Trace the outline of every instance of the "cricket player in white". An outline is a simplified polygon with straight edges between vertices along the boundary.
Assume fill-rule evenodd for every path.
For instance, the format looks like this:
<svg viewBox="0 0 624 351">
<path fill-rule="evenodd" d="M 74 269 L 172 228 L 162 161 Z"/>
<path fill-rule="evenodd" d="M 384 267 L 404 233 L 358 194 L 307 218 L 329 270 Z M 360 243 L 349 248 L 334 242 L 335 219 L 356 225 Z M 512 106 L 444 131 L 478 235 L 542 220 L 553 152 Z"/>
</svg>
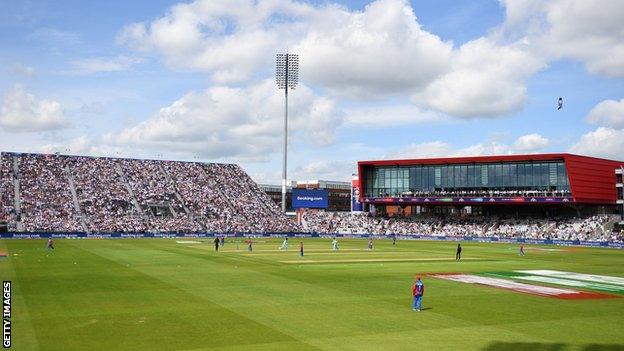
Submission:
<svg viewBox="0 0 624 351">
<path fill-rule="evenodd" d="M 279 248 L 281 250 L 288 250 L 288 238 L 285 238 L 282 244 Z"/>
<path fill-rule="evenodd" d="M 334 238 L 332 242 L 332 248 L 334 251 L 338 250 L 339 246 L 338 248 L 338 242 L 336 238 Z"/>
</svg>

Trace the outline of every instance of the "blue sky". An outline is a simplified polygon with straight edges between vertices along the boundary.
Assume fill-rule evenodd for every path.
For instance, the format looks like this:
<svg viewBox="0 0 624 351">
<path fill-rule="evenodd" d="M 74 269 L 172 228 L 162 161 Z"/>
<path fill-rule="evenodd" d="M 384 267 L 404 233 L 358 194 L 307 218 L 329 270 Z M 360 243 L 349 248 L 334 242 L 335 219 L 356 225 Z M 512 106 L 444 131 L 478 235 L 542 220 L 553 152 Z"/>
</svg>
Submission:
<svg viewBox="0 0 624 351">
<path fill-rule="evenodd" d="M 291 95 L 290 179 L 348 179 L 359 159 L 553 152 L 572 152 L 624 160 L 624 7 L 617 1 L 582 2 L 567 0 L 539 1 L 405 1 L 401 0 L 296 2 L 287 0 L 177 1 L 2 1 L 0 13 L 0 146 L 3 150 L 209 161 L 240 163 L 258 182 L 278 183 L 281 170 L 281 126 L 283 97 L 273 83 L 274 54 L 286 50 L 300 54 L 301 84 Z M 564 97 L 564 109 L 556 110 L 557 97 Z"/>
</svg>

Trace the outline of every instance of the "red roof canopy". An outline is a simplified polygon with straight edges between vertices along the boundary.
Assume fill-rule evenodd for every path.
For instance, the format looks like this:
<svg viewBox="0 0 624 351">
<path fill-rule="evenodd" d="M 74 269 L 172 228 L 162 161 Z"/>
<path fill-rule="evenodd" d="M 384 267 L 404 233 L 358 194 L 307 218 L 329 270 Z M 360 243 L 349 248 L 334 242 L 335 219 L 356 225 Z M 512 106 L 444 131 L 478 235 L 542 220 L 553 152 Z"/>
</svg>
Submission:
<svg viewBox="0 0 624 351">
<path fill-rule="evenodd" d="M 455 157 L 432 158 L 412 159 L 384 160 L 359 161 L 357 165 L 364 166 L 394 166 L 417 165 L 451 164 L 474 163 L 512 162 L 531 161 L 548 161 L 574 158 L 575 159 L 583 159 L 599 161 L 616 164 L 624 164 L 624 162 L 599 158 L 578 155 L 566 153 L 551 153 L 547 154 L 508 155 L 488 156 L 477 156 Z"/>
</svg>

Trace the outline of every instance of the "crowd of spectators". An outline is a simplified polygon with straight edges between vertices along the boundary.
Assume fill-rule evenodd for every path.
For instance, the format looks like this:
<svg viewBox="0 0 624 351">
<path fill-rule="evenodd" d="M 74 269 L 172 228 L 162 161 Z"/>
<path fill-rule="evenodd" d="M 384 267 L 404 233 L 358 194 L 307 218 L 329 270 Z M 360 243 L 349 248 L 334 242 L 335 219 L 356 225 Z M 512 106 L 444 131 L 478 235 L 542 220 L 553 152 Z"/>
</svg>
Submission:
<svg viewBox="0 0 624 351">
<path fill-rule="evenodd" d="M 450 189 L 431 191 L 419 191 L 421 190 L 407 191 L 393 194 L 384 192 L 377 194 L 380 197 L 481 197 L 488 198 L 511 197 L 561 197 L 570 196 L 571 194 L 569 190 L 560 189 L 550 190 L 551 189 L 535 190 L 505 189 L 488 188 L 490 189 Z"/>
<path fill-rule="evenodd" d="M 38 231 L 67 232 L 79 232 L 84 230 L 79 221 L 79 216 L 74 204 L 70 190 L 68 178 L 65 169 L 65 159 L 50 155 L 42 155 L 22 154 L 18 157 L 19 171 L 18 175 L 20 182 L 21 208 L 20 217 L 24 226 L 25 231 L 30 232 Z"/>
<path fill-rule="evenodd" d="M 284 215 L 270 199 L 238 165 L 164 161 L 104 158 L 52 155 L 3 153 L 0 167 L 1 204 L 0 221 L 6 221 L 12 231 L 19 219 L 13 206 L 15 195 L 12 178 L 19 177 L 22 209 L 21 218 L 25 232 L 89 232 L 93 233 L 112 232 L 131 233 L 158 232 L 229 232 L 254 233 L 299 231 L 299 227 Z M 18 175 L 13 172 L 13 159 L 18 159 Z M 76 199 L 72 197 L 72 183 L 75 189 Z"/>
<path fill-rule="evenodd" d="M 417 220 L 402 217 L 390 218 L 378 217 L 370 216 L 364 213 L 335 212 L 315 211 L 306 211 L 302 217 L 302 225 L 304 230 L 314 233 L 327 234 L 335 233 L 348 234 L 399 234 L 404 235 L 415 234 L 432 235 L 437 227 L 440 223 L 433 220 Z"/>
<path fill-rule="evenodd" d="M 184 208 L 175 195 L 175 187 L 172 180 L 166 177 L 160 165 L 161 161 L 124 159 L 116 161 L 119 164 L 143 212 L 150 211 L 150 205 L 159 204 L 171 207 L 175 213 L 183 212 Z"/>
<path fill-rule="evenodd" d="M 510 238 L 520 238 L 541 239 L 545 239 L 546 230 L 549 225 L 549 221 L 541 219 L 523 218 L 525 219 L 506 219 L 495 222 L 485 233 L 485 237 Z"/>
<path fill-rule="evenodd" d="M 302 217 L 302 225 L 305 231 L 322 234 L 369 234 L 386 235 L 390 234 L 407 235 L 446 236 L 459 237 L 468 236 L 475 237 L 543 239 L 596 241 L 623 242 L 624 236 L 620 233 L 613 232 L 604 228 L 605 224 L 611 220 L 610 216 L 593 216 L 586 218 L 571 218 L 545 219 L 525 218 L 521 219 L 487 218 L 478 216 L 456 217 L 447 218 L 439 217 L 400 217 L 388 218 L 371 216 L 364 213 L 347 213 L 316 211 L 305 211 Z"/>
<path fill-rule="evenodd" d="M 609 221 L 609 216 L 593 216 L 585 219 L 574 221 L 558 221 L 555 228 L 551 231 L 554 238 L 565 240 L 592 240 L 607 241 L 611 234 L 606 231 L 601 230 L 603 225 Z"/>
<path fill-rule="evenodd" d="M 247 226 L 251 226 L 251 232 L 285 232 L 298 231 L 299 229 L 293 222 L 284 216 L 273 201 L 263 192 L 259 188 L 238 165 L 230 164 L 210 164 L 206 166 L 206 170 L 210 178 L 215 180 L 217 188 L 224 193 L 228 194 L 227 198 L 234 211 L 239 214 L 239 219 L 245 222 Z"/>
<path fill-rule="evenodd" d="M 120 166 L 122 172 L 132 191 L 132 194 L 139 204 L 140 211 L 146 222 L 148 230 L 154 232 L 200 232 L 202 228 L 192 217 L 187 214 L 183 204 L 176 195 L 176 188 L 173 179 L 167 175 L 165 170 L 162 166 L 163 161 L 122 159 L 113 161 Z"/>
<path fill-rule="evenodd" d="M 0 174 L 3 174 L 0 178 L 0 222 L 2 222 L 14 225 L 16 218 L 16 214 L 14 206 L 14 182 L 15 176 L 13 172 L 13 165 L 12 158 L 5 156 L 3 153 L 0 157 Z M 14 230 L 14 227 L 10 228 Z"/>
<path fill-rule="evenodd" d="M 105 158 L 73 157 L 67 159 L 75 185 L 82 212 L 89 231 L 94 232 L 108 231 L 113 232 L 143 232 L 147 230 L 147 226 L 140 212 L 135 209 L 131 201 L 130 193 L 124 184 L 124 180 L 118 173 L 113 159 Z"/>
<path fill-rule="evenodd" d="M 189 162 L 173 162 L 167 161 L 162 163 L 165 171 L 169 174 L 184 202 L 184 206 L 193 214 L 193 220 L 204 230 L 214 232 L 225 232 L 234 231 L 237 229 L 244 229 L 245 221 L 243 220 L 238 221 L 239 216 L 235 212 L 228 203 L 225 196 L 221 192 L 218 187 L 215 180 L 210 178 L 204 168 L 204 164 Z"/>
<path fill-rule="evenodd" d="M 143 160 L 47 155 L 2 153 L 0 161 L 0 222 L 7 222 L 9 230 L 16 230 L 18 222 L 25 232 L 116 232 L 127 233 L 160 232 L 273 233 L 296 232 L 387 235 L 472 236 L 499 238 L 557 239 L 566 240 L 589 240 L 622 242 L 624 235 L 606 230 L 605 226 L 611 219 L 607 216 L 594 216 L 586 218 L 503 218 L 474 216 L 448 216 L 376 217 L 363 213 L 304 211 L 300 225 L 285 216 L 278 207 L 238 165 L 228 164 Z M 15 207 L 16 190 L 13 183 L 19 179 L 21 213 Z"/>
</svg>

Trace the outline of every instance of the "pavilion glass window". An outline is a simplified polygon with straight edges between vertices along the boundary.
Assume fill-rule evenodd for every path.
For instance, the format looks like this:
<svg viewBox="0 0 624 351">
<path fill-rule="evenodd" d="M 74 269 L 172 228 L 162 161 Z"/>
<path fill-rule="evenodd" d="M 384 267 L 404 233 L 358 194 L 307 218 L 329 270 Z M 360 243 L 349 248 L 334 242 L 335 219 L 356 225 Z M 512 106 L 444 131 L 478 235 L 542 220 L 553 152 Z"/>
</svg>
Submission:
<svg viewBox="0 0 624 351">
<path fill-rule="evenodd" d="M 365 193 L 372 195 L 388 194 L 396 196 L 409 190 L 423 192 L 429 192 L 443 189 L 447 191 L 478 189 L 515 190 L 569 190 L 569 183 L 565 165 L 562 161 L 548 162 L 513 162 L 482 164 L 431 165 L 424 166 L 420 165 L 405 167 L 389 166 L 374 168 L 365 168 L 363 178 Z"/>
</svg>

